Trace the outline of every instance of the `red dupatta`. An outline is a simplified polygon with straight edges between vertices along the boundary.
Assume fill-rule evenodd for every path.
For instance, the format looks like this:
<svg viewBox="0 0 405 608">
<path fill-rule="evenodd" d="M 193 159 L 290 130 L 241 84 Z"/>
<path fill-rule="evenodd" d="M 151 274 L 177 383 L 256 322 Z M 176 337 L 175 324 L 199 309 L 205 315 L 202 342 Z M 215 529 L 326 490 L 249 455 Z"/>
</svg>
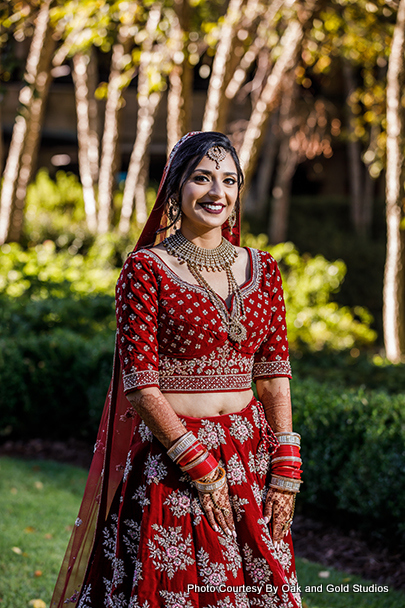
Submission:
<svg viewBox="0 0 405 608">
<path fill-rule="evenodd" d="M 78 600 L 96 539 L 98 539 L 109 513 L 113 498 L 122 480 L 125 464 L 136 422 L 130 414 L 130 403 L 124 395 L 117 343 L 115 347 L 112 377 L 102 415 L 92 460 L 82 502 L 56 584 L 50 608 L 61 608 L 70 603 L 74 603 Z M 165 166 L 154 206 L 134 250 L 153 245 L 164 238 L 164 232 L 156 233 L 160 229 L 166 227 L 166 179 L 173 160 L 178 149 L 186 140 L 202 132 L 190 132 L 180 139 L 174 147 Z M 222 235 L 236 246 L 240 244 L 240 212 L 238 208 L 235 225 L 231 231 L 227 221 L 222 227 Z"/>
</svg>

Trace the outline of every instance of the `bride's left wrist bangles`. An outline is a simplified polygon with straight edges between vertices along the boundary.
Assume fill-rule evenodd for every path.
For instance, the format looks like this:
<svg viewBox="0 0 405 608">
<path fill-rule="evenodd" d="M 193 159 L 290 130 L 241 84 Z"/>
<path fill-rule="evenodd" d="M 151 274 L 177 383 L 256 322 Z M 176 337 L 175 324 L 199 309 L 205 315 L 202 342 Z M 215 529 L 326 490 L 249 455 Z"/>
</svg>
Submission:
<svg viewBox="0 0 405 608">
<path fill-rule="evenodd" d="M 302 463 L 300 456 L 300 434 L 292 432 L 275 432 L 279 445 L 273 455 L 271 463 L 271 475 L 270 487 L 289 492 L 298 493 L 300 489 L 302 471 L 300 467 Z"/>
</svg>

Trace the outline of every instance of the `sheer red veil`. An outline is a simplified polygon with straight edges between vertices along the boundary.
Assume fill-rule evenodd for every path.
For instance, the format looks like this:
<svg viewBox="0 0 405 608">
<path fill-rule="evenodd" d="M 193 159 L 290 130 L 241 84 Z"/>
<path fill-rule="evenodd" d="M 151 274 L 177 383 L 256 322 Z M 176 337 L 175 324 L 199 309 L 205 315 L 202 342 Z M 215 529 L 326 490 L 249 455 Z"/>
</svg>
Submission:
<svg viewBox="0 0 405 608">
<path fill-rule="evenodd" d="M 77 602 L 95 542 L 101 533 L 110 509 L 113 498 L 122 480 L 126 460 L 134 430 L 135 419 L 128 415 L 130 405 L 124 394 L 118 353 L 115 347 L 112 377 L 104 407 L 94 449 L 94 453 L 82 502 L 62 565 L 51 602 L 51 608 L 61 608 L 65 605 Z M 190 132 L 180 139 L 173 149 L 166 164 L 159 187 L 155 204 L 134 250 L 153 245 L 167 235 L 161 229 L 167 225 L 167 179 L 175 156 L 182 144 L 191 138 L 198 140 L 200 135 L 208 136 L 208 133 Z M 240 208 L 237 204 L 236 224 L 231 231 L 227 221 L 222 228 L 223 236 L 235 245 L 240 245 Z M 218 134 L 212 132 L 212 145 L 215 145 Z"/>
</svg>

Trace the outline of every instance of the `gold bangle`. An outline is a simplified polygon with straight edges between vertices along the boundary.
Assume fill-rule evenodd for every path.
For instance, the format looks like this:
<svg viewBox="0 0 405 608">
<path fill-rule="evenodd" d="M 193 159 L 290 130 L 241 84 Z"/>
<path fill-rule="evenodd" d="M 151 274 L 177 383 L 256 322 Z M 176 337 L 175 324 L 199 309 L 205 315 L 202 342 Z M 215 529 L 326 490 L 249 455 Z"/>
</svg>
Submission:
<svg viewBox="0 0 405 608">
<path fill-rule="evenodd" d="M 270 486 L 275 489 L 284 490 L 292 492 L 297 493 L 299 492 L 300 484 L 303 482 L 300 480 L 295 480 L 275 475 L 272 475 L 271 479 Z"/>
<path fill-rule="evenodd" d="M 225 485 L 226 481 L 226 475 L 225 471 L 222 467 L 218 466 L 217 469 L 220 473 L 220 477 L 217 480 L 213 481 L 204 482 L 200 481 L 193 481 L 194 484 L 197 490 L 203 493 L 207 493 L 209 494 L 219 489 Z"/>
</svg>

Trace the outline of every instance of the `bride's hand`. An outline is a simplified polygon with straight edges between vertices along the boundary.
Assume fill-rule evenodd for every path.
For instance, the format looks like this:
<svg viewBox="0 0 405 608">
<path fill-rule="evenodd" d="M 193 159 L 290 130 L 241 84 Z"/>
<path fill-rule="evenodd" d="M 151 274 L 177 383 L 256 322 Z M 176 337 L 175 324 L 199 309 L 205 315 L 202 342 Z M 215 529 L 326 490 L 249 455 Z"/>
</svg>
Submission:
<svg viewBox="0 0 405 608">
<path fill-rule="evenodd" d="M 264 517 L 267 524 L 271 524 L 273 541 L 278 542 L 286 535 L 290 528 L 290 520 L 293 514 L 294 498 L 295 494 L 292 492 L 278 490 L 274 488 L 270 488 L 267 494 L 264 509 Z"/>
<path fill-rule="evenodd" d="M 222 487 L 209 494 L 207 493 L 198 492 L 200 502 L 206 514 L 208 520 L 212 528 L 217 532 L 219 532 L 221 528 L 227 535 L 237 536 L 236 535 L 232 512 L 232 508 L 230 503 L 227 482 Z M 217 472 L 214 471 L 205 477 L 203 481 L 207 481 L 215 479 Z"/>
</svg>

